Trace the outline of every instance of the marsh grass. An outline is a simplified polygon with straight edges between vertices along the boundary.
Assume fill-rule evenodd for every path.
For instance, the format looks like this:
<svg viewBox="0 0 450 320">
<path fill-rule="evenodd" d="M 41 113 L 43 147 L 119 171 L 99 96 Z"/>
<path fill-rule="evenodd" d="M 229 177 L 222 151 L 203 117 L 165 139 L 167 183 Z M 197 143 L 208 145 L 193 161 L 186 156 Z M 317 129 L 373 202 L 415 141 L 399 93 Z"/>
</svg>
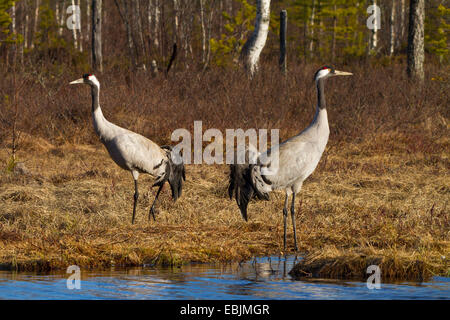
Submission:
<svg viewBox="0 0 450 320">
<path fill-rule="evenodd" d="M 9 157 L 8 120 L 2 121 L 0 160 L 4 165 L 0 175 L 0 266 L 7 269 L 28 270 L 64 269 L 73 264 L 86 268 L 102 268 L 111 266 L 162 265 L 178 265 L 190 262 L 217 262 L 240 261 L 263 255 L 283 254 L 282 192 L 272 193 L 270 201 L 252 202 L 249 207 L 249 223 L 242 220 L 235 202 L 227 198 L 228 167 L 224 165 L 187 165 L 187 179 L 181 200 L 172 203 L 167 185 L 160 198 L 156 223 L 148 220 L 148 210 L 156 190 L 149 190 L 152 179 L 142 175 L 136 223 L 131 225 L 133 186 L 131 175 L 115 165 L 92 130 L 88 90 L 66 86 L 50 81 L 46 85 L 53 95 L 31 82 L 21 98 L 23 113 L 20 128 L 23 132 L 17 157 L 25 163 L 30 173 L 22 174 L 6 170 Z M 356 77 L 327 82 L 327 95 L 331 133 L 329 144 L 317 169 L 306 182 L 298 198 L 296 219 L 300 252 L 306 254 L 299 268 L 303 273 L 323 277 L 365 277 L 367 263 L 379 264 L 385 278 L 423 279 L 434 274 L 448 275 L 450 221 L 447 207 L 450 191 L 448 79 L 442 82 L 428 82 L 421 92 L 398 73 L 402 66 L 366 70 L 360 66 L 342 68 L 354 72 Z M 102 77 L 101 104 L 106 117 L 115 123 L 139 132 L 161 144 L 170 143 L 170 133 L 177 128 L 192 130 L 193 120 L 203 120 L 203 128 L 279 128 L 282 140 L 297 133 L 312 120 L 316 95 L 310 79 L 315 66 L 302 66 L 295 72 L 291 72 L 286 81 L 270 70 L 252 83 L 242 79 L 238 72 L 181 73 L 168 78 L 148 79 L 139 74 L 127 81 L 107 74 Z M 293 239 L 289 224 L 287 253 L 292 253 Z M 8 91 L 7 80 L 0 80 L 3 90 Z M 74 79 L 58 79 L 62 84 Z M 6 109 L 2 119 L 8 119 Z"/>
</svg>

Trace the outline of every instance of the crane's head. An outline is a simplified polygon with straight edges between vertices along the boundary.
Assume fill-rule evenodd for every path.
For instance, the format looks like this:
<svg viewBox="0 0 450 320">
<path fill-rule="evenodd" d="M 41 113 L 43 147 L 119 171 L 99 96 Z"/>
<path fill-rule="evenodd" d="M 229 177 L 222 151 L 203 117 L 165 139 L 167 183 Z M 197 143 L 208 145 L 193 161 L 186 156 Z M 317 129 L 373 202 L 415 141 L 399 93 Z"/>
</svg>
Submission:
<svg viewBox="0 0 450 320">
<path fill-rule="evenodd" d="M 314 76 L 314 80 L 317 81 L 320 79 L 325 79 L 334 76 L 339 76 L 352 75 L 352 73 L 348 72 L 341 71 L 335 70 L 335 68 L 331 66 L 324 66 L 319 69 L 316 72 Z"/>
<path fill-rule="evenodd" d="M 90 74 L 84 74 L 83 77 L 77 80 L 70 82 L 70 84 L 86 84 L 99 87 L 100 86 L 99 82 L 95 76 L 96 75 Z"/>
</svg>

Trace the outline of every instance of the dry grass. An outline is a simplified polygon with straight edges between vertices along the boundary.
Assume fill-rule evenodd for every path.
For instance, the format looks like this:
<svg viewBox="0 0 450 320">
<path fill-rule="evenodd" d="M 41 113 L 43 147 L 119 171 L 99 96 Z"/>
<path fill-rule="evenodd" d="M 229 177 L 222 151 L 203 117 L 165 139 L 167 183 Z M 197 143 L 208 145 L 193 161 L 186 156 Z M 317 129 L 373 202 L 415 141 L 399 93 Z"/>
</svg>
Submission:
<svg viewBox="0 0 450 320">
<path fill-rule="evenodd" d="M 156 222 L 147 220 L 149 207 L 156 190 L 147 191 L 152 180 L 142 175 L 136 225 L 131 225 L 133 186 L 131 175 L 116 166 L 96 138 L 91 127 L 87 91 L 75 95 L 87 105 L 82 107 L 68 99 L 68 88 L 62 88 L 63 96 L 50 99 L 48 111 L 35 114 L 40 123 L 23 135 L 19 155 L 31 174 L 10 173 L 2 169 L 0 176 L 0 264 L 3 268 L 44 270 L 62 268 L 72 264 L 95 268 L 113 265 L 176 264 L 191 262 L 239 261 L 256 256 L 282 253 L 283 235 L 282 217 L 283 193 L 273 193 L 270 201 L 250 203 L 248 224 L 242 220 L 235 202 L 227 198 L 227 166 L 187 165 L 187 180 L 182 198 L 175 204 L 171 202 L 168 187 L 162 193 Z M 344 84 L 331 85 L 328 95 L 331 131 L 330 142 L 317 170 L 305 183 L 297 204 L 297 227 L 300 252 L 308 253 L 301 266 L 305 272 L 322 276 L 343 277 L 365 276 L 365 267 L 370 261 L 380 263 L 383 274 L 393 278 L 423 278 L 431 274 L 450 274 L 448 263 L 450 254 L 448 199 L 450 194 L 449 155 L 450 146 L 447 83 L 428 86 L 422 95 L 409 96 L 407 102 L 401 93 L 413 89 L 413 83 L 392 89 L 380 78 L 373 85 L 359 79 L 351 81 L 352 88 L 339 92 L 335 88 L 345 88 Z M 312 88 L 294 74 L 290 80 L 301 87 L 298 92 L 290 87 L 288 96 L 280 96 L 267 82 L 258 82 L 256 91 L 265 93 L 265 102 L 255 94 L 249 97 L 245 90 L 246 84 L 235 84 L 237 75 L 231 75 L 225 80 L 208 74 L 206 83 L 195 79 L 188 83 L 185 77 L 177 87 L 166 80 L 149 85 L 147 97 L 162 109 L 156 113 L 146 107 L 149 102 L 137 93 L 145 87 L 137 81 L 129 88 L 118 84 L 116 92 L 108 88 L 101 98 L 105 114 L 114 122 L 142 133 L 160 143 L 167 143 L 173 129 L 183 127 L 191 129 L 194 119 L 204 119 L 204 127 L 228 128 L 241 127 L 282 128 L 282 138 L 295 134 L 311 120 L 314 101 Z M 8 158 L 7 128 L 2 131 L 4 146 L 0 151 L 0 163 L 7 164 Z M 181 113 L 165 121 L 158 118 L 171 113 L 176 106 L 183 110 L 191 108 L 192 112 Z M 64 96 L 68 103 L 57 112 L 55 99 L 64 104 Z M 242 107 L 246 108 L 246 118 L 235 111 Z M 207 113 L 207 106 L 217 106 L 217 112 Z M 29 93 L 25 91 L 23 99 L 32 103 Z M 292 232 L 288 232 L 288 243 L 292 249 Z M 128 105 L 130 109 L 122 110 L 119 105 Z M 224 117 L 222 110 L 233 111 Z M 270 106 L 284 105 L 278 110 Z M 301 109 L 298 104 L 310 106 Z M 419 109 L 429 104 L 429 109 Z"/>
</svg>

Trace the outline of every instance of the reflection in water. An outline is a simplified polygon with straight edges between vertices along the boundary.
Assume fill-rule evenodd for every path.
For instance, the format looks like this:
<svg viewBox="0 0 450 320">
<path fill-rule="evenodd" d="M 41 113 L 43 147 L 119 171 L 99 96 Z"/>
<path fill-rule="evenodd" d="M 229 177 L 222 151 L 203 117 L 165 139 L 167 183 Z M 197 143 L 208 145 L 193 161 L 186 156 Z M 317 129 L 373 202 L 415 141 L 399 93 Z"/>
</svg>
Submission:
<svg viewBox="0 0 450 320">
<path fill-rule="evenodd" d="M 312 280 L 295 281 L 288 274 L 296 261 L 296 256 L 272 257 L 259 258 L 243 263 L 232 263 L 220 265 L 202 264 L 193 264 L 176 268 L 150 268 L 114 269 L 103 271 L 81 271 L 81 290 L 70 290 L 66 288 L 67 273 L 21 273 L 0 271 L 0 299 L 450 299 L 450 278 L 436 277 L 429 283 L 412 283 L 382 284 L 381 290 L 369 290 L 364 282 L 316 279 Z"/>
</svg>

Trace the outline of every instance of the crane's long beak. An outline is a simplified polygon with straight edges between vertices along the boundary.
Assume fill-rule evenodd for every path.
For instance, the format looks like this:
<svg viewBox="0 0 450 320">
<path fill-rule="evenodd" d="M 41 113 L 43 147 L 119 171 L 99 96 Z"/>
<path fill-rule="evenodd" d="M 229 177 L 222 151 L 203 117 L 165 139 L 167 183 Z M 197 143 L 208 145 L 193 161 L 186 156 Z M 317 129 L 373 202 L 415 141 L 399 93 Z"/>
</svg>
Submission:
<svg viewBox="0 0 450 320">
<path fill-rule="evenodd" d="M 81 78 L 80 79 L 70 82 L 71 86 L 73 84 L 77 84 L 84 83 L 84 80 L 85 79 Z"/>
<path fill-rule="evenodd" d="M 335 70 L 335 75 L 338 76 L 348 76 L 353 75 L 352 73 L 348 72 Z"/>
</svg>

